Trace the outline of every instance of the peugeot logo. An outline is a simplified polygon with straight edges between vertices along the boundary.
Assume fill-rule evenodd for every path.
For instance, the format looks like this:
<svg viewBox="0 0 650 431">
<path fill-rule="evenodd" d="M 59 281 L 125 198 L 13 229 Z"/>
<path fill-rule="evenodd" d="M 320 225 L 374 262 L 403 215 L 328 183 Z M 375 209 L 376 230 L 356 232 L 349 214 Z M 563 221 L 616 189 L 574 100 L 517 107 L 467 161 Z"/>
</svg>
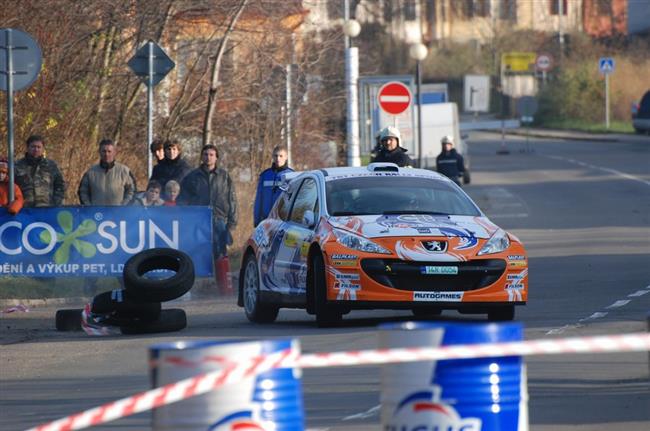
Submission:
<svg viewBox="0 0 650 431">
<path fill-rule="evenodd" d="M 430 251 L 431 252 L 445 252 L 447 248 L 447 242 L 443 241 L 439 241 L 431 240 L 429 241 L 422 241 L 422 243 L 426 250 Z"/>
</svg>

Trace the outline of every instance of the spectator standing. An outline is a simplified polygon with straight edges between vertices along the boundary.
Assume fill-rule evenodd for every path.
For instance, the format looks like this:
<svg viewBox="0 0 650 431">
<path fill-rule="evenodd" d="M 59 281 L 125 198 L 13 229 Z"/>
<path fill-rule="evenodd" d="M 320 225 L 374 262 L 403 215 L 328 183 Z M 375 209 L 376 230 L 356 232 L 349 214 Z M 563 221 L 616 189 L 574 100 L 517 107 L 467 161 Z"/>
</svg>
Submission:
<svg viewBox="0 0 650 431">
<path fill-rule="evenodd" d="M 144 206 L 162 206 L 164 203 L 160 196 L 161 194 L 161 184 L 154 180 L 150 180 L 148 184 L 145 192 L 138 193 L 134 199 L 134 204 Z"/>
<path fill-rule="evenodd" d="M 173 180 L 180 184 L 185 176 L 192 170 L 191 166 L 187 162 L 181 155 L 182 149 L 179 141 L 174 140 L 164 142 L 164 153 L 165 157 L 154 168 L 152 174 L 151 179 L 159 182 L 164 190 L 168 181 Z"/>
<path fill-rule="evenodd" d="M 267 217 L 273 205 L 281 193 L 279 187 L 282 174 L 294 171 L 288 165 L 288 152 L 285 146 L 277 146 L 273 149 L 272 158 L 272 166 L 261 173 L 258 180 L 256 196 L 254 206 L 254 226 L 257 226 L 261 221 Z"/>
<path fill-rule="evenodd" d="M 155 138 L 150 145 L 150 150 L 152 154 L 154 159 L 156 160 L 156 163 L 160 163 L 162 159 L 163 160 L 165 156 L 164 149 L 164 144 L 162 140 L 158 138 Z"/>
<path fill-rule="evenodd" d="M 4 159 L 0 159 L 0 207 L 6 208 L 10 215 L 15 215 L 23 208 L 23 196 L 20 187 L 16 184 L 14 184 L 14 200 L 10 202 L 9 199 L 9 187 L 8 166 L 8 162 Z"/>
<path fill-rule="evenodd" d="M 460 178 L 464 173 L 465 170 L 463 157 L 453 148 L 453 138 L 450 136 L 444 136 L 441 140 L 442 152 L 436 157 L 436 170 L 440 173 L 452 179 L 457 185 L 461 186 Z"/>
<path fill-rule="evenodd" d="M 176 200 L 180 192 L 180 184 L 174 180 L 169 180 L 165 186 L 165 193 L 166 199 L 164 202 L 164 206 L 176 206 Z"/>
<path fill-rule="evenodd" d="M 126 205 L 130 203 L 133 198 L 136 189 L 135 178 L 127 166 L 116 161 L 117 149 L 113 141 L 104 138 L 99 144 L 100 162 L 89 169 L 83 176 L 78 189 L 78 194 L 81 205 Z"/>
<path fill-rule="evenodd" d="M 62 205 L 64 198 L 66 186 L 62 175 L 56 163 L 52 160 L 45 157 L 45 141 L 43 137 L 38 135 L 32 135 L 26 140 L 27 151 L 24 158 L 17 161 L 15 165 L 15 182 L 21 189 L 23 196 L 25 207 L 41 207 L 58 206 Z"/>
<path fill-rule="evenodd" d="M 230 232 L 237 222 L 237 203 L 234 185 L 228 173 L 225 169 L 218 167 L 218 160 L 219 156 L 217 146 L 208 143 L 201 149 L 201 165 L 186 175 L 181 184 L 181 190 L 178 199 L 178 205 L 206 205 L 211 207 L 213 224 L 213 256 L 215 260 L 215 275 L 218 287 L 224 293 L 232 293 L 232 287 L 228 278 L 229 266 L 227 255 L 227 245 L 232 245 L 232 236 Z"/>
<path fill-rule="evenodd" d="M 128 205 L 132 200 L 136 189 L 135 178 L 127 166 L 116 161 L 117 148 L 111 139 L 102 139 L 99 144 L 100 162 L 86 171 L 81 180 L 78 190 L 78 194 L 81 205 L 87 206 L 94 205 L 110 206 L 115 205 Z M 97 279 L 93 277 L 86 277 L 84 285 L 84 291 L 87 296 L 94 296 L 96 289 Z M 118 277 L 118 282 L 122 285 L 122 277 Z"/>
<path fill-rule="evenodd" d="M 387 162 L 394 163 L 401 167 L 413 167 L 413 162 L 406 153 L 408 150 L 400 146 L 401 135 L 398 129 L 389 125 L 380 132 L 380 136 L 381 148 L 378 153 L 377 156 L 372 159 L 372 162 Z"/>
</svg>

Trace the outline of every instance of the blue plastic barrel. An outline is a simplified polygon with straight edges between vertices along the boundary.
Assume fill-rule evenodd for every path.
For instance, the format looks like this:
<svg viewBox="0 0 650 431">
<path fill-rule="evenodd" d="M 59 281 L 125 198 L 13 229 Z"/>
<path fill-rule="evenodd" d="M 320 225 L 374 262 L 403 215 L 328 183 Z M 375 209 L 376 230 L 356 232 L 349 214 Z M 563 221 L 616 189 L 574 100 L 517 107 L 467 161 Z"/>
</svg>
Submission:
<svg viewBox="0 0 650 431">
<path fill-rule="evenodd" d="M 161 430 L 231 431 L 237 429 L 250 430 L 304 431 L 304 413 L 300 369 L 283 368 L 253 375 L 237 383 L 224 386 L 216 390 L 153 410 L 152 429 Z M 153 388 L 222 368 L 228 363 L 242 363 L 246 359 L 287 350 L 299 353 L 298 340 L 282 339 L 257 341 L 192 341 L 157 344 L 150 347 L 151 380 Z"/>
<path fill-rule="evenodd" d="M 528 401 L 526 368 L 521 356 L 432 361 L 386 365 L 382 367 L 381 419 L 383 431 L 497 431 L 528 431 Z M 475 323 L 410 322 L 406 323 L 380 325 L 380 348 L 429 347 L 519 341 L 523 340 L 523 326 L 518 323 L 498 323 L 479 324 Z"/>
</svg>

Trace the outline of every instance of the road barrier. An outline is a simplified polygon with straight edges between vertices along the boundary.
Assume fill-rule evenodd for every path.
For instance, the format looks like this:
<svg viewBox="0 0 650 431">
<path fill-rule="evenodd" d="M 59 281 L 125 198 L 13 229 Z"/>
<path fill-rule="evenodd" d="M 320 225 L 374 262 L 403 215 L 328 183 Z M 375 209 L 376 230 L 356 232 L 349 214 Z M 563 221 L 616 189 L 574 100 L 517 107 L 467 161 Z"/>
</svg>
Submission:
<svg viewBox="0 0 650 431">
<path fill-rule="evenodd" d="M 238 382 L 249 376 L 263 373 L 276 368 L 313 368 L 339 366 L 374 365 L 420 361 L 481 358 L 491 358 L 505 356 L 551 355 L 556 354 L 643 351 L 650 350 L 650 333 L 631 333 L 622 335 L 582 337 L 546 340 L 540 340 L 454 345 L 438 347 L 413 347 L 310 354 L 299 355 L 296 350 L 288 349 L 236 362 L 219 355 L 206 355 L 189 359 L 172 355 L 156 359 L 187 367 L 193 367 L 206 362 L 221 363 L 223 368 L 163 386 L 109 403 L 33 428 L 28 431 L 50 431 L 83 429 L 170 404 L 208 392 L 226 385 Z"/>
</svg>

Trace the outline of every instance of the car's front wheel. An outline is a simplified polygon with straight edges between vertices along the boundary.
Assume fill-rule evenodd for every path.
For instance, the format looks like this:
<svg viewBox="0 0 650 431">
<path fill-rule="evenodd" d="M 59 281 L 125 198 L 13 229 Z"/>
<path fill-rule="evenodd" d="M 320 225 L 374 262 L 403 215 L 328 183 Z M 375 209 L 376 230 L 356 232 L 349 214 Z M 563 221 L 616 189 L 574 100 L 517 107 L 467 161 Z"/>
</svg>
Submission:
<svg viewBox="0 0 650 431">
<path fill-rule="evenodd" d="M 317 254 L 312 258 L 313 284 L 313 294 L 314 302 L 313 306 L 316 317 L 316 322 L 318 327 L 325 327 L 334 326 L 342 321 L 342 314 L 341 310 L 336 309 L 327 304 L 327 294 L 326 277 L 324 263 L 322 255 Z"/>
<path fill-rule="evenodd" d="M 246 260 L 242 288 L 243 292 L 243 302 L 246 316 L 249 321 L 256 323 L 270 323 L 276 320 L 279 310 L 277 306 L 265 304 L 261 301 L 260 294 L 260 278 L 257 263 L 254 255 L 250 254 Z"/>
<path fill-rule="evenodd" d="M 488 311 L 488 321 L 513 321 L 515 314 L 515 305 L 508 305 L 506 306 L 501 306 L 493 308 Z"/>
</svg>

